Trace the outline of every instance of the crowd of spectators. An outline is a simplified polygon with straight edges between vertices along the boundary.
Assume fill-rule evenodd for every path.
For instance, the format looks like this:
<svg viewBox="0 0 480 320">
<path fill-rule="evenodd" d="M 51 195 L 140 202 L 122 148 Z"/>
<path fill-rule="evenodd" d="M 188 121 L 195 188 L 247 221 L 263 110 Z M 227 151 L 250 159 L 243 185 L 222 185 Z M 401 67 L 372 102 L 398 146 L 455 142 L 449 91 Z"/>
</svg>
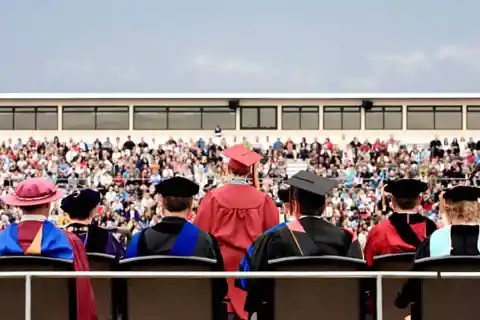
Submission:
<svg viewBox="0 0 480 320">
<path fill-rule="evenodd" d="M 41 141 L 31 138 L 26 141 L 5 141 L 0 144 L 0 191 L 3 195 L 12 191 L 15 184 L 24 179 L 38 176 L 53 180 L 60 188 L 93 187 L 102 191 L 103 198 L 94 221 L 104 227 L 126 227 L 136 232 L 158 222 L 161 218 L 162 210 L 154 192 L 154 186 L 163 180 L 178 174 L 195 180 L 201 187 L 201 193 L 196 197 L 194 208 L 198 207 L 199 202 L 206 192 L 225 183 L 227 172 L 226 159 L 222 158 L 222 150 L 228 146 L 225 138 L 217 134 L 210 139 L 186 140 L 171 138 L 167 141 L 146 140 L 134 141 L 129 137 L 123 141 L 119 138 L 93 141 L 74 140 L 60 141 L 57 137 Z M 275 194 L 286 175 L 288 164 L 294 162 L 305 162 L 309 169 L 323 176 L 339 179 L 339 186 L 328 200 L 324 217 L 335 224 L 345 226 L 355 230 L 363 242 L 371 226 L 379 222 L 389 210 L 387 198 L 383 197 L 382 187 L 387 179 L 406 178 L 417 178 L 429 183 L 429 191 L 422 196 L 422 210 L 433 219 L 438 220 L 436 212 L 436 196 L 443 188 L 462 183 L 475 183 L 476 166 L 480 161 L 480 141 L 453 138 L 450 144 L 446 138 L 442 141 L 435 137 L 430 144 L 414 145 L 397 141 L 392 137 L 385 141 L 376 140 L 372 143 L 367 140 L 362 142 L 355 138 L 351 142 L 313 139 L 297 141 L 263 138 L 258 137 L 252 140 L 233 138 L 229 145 L 241 142 L 265 156 L 257 169 L 263 191 L 268 193 L 280 204 Z M 19 219 L 21 212 L 2 204 L 0 214 L 0 229 Z M 50 219 L 61 227 L 69 222 L 57 203 L 52 205 Z"/>
</svg>

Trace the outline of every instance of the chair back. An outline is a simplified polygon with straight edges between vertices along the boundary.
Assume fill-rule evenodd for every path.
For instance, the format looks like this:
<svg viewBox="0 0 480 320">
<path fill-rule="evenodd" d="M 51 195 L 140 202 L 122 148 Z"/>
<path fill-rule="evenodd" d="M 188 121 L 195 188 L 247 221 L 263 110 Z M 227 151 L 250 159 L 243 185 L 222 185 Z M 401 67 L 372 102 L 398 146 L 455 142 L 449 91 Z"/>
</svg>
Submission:
<svg viewBox="0 0 480 320">
<path fill-rule="evenodd" d="M 31 278 L 31 312 L 32 320 L 40 320 L 44 319 L 55 320 L 66 320 L 64 319 L 76 320 L 76 290 L 75 279 L 70 279 L 54 278 L 50 279 L 44 278 Z M 26 287 L 24 278 L 0 278 L 0 307 L 2 319 L 17 320 L 25 320 L 25 305 Z M 27 256 L 6 256 L 0 257 L 0 272 L 25 271 L 73 271 L 73 261 L 37 256 L 25 255 Z"/>
<path fill-rule="evenodd" d="M 115 295 L 119 292 L 115 288 L 116 279 L 98 278 L 93 278 L 90 280 L 95 295 L 97 312 L 97 320 L 117 320 L 117 310 L 116 301 L 118 301 Z M 117 266 L 116 259 L 114 256 L 100 253 L 87 253 L 88 260 L 91 271 L 115 271 Z"/>
<path fill-rule="evenodd" d="M 128 320 L 178 319 L 211 320 L 213 316 L 212 299 L 212 280 L 208 278 L 196 279 L 179 278 L 171 279 L 136 279 L 125 279 L 126 303 L 123 312 Z M 194 257 L 160 256 L 145 256 L 124 260 L 120 262 L 121 269 L 131 271 L 213 271 L 217 261 L 211 259 Z"/>
<path fill-rule="evenodd" d="M 421 306 L 422 320 L 441 320 L 454 319 L 471 320 L 479 318 L 477 305 L 480 294 L 480 279 L 469 279 L 425 279 L 421 280 Z M 415 265 L 415 269 L 421 271 L 460 272 L 480 272 L 480 256 L 447 256 L 438 258 L 427 258 L 416 261 Z"/>
<path fill-rule="evenodd" d="M 396 298 L 406 280 L 407 279 L 395 278 L 382 278 L 382 296 L 383 320 L 404 320 L 410 313 L 410 309 L 397 309 L 393 302 Z M 373 269 L 376 271 L 407 271 L 412 270 L 415 253 L 414 251 L 409 253 L 388 254 L 386 255 L 376 256 L 374 259 Z M 375 286 L 375 280 L 372 280 L 372 286 L 369 286 L 373 289 L 374 295 L 372 296 L 376 297 Z M 375 309 L 375 315 L 376 313 L 376 307 Z"/>
<path fill-rule="evenodd" d="M 333 320 L 348 319 L 362 319 L 364 315 L 362 292 L 362 279 L 348 278 L 328 279 L 330 278 L 308 279 L 274 279 L 273 308 L 274 319 L 278 320 L 297 319 L 317 319 L 321 318 Z M 306 257 L 290 257 L 269 261 L 269 269 L 276 271 L 363 271 L 367 268 L 365 261 L 346 257 L 326 256 L 310 256 Z M 348 308 L 340 308 L 338 303 L 348 301 Z"/>
</svg>

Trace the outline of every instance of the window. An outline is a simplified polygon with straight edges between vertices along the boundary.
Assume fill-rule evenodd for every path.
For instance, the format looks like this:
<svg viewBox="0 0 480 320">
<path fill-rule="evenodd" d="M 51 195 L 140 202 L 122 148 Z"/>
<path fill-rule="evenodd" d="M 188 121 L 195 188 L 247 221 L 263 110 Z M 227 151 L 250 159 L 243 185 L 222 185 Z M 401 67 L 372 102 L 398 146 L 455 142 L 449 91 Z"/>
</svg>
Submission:
<svg viewBox="0 0 480 320">
<path fill-rule="evenodd" d="M 97 107 L 96 110 L 95 129 L 100 130 L 129 130 L 129 106 L 122 107 L 124 106 L 101 107 Z"/>
<path fill-rule="evenodd" d="M 202 110 L 202 129 L 209 130 L 213 130 L 218 124 L 222 130 L 236 130 L 236 111 L 228 107 L 203 107 Z"/>
<path fill-rule="evenodd" d="M 193 130 L 197 130 L 201 129 L 202 118 L 201 109 L 200 107 L 169 107 L 168 114 L 168 129 L 182 129 L 186 130 L 188 129 Z"/>
<path fill-rule="evenodd" d="M 65 106 L 63 109 L 63 130 L 129 130 L 129 106 L 102 106 L 98 107 L 90 106 Z"/>
<path fill-rule="evenodd" d="M 167 107 L 163 107 L 149 106 L 142 107 L 138 106 L 139 107 L 134 107 L 134 130 L 160 130 L 167 129 Z"/>
<path fill-rule="evenodd" d="M 26 107 L 20 106 L 18 107 L 0 107 L 0 130 L 58 130 L 58 107 Z"/>
<path fill-rule="evenodd" d="M 361 114 L 360 107 L 348 106 L 324 106 L 324 115 L 323 119 L 324 129 L 329 130 L 359 130 L 361 127 Z"/>
<path fill-rule="evenodd" d="M 241 129 L 277 129 L 277 107 L 241 107 Z"/>
<path fill-rule="evenodd" d="M 13 108 L 11 107 L 0 107 L 0 130 L 12 130 L 14 129 L 13 124 L 14 115 Z"/>
<path fill-rule="evenodd" d="M 282 109 L 282 129 L 287 130 L 319 130 L 319 111 L 318 107 L 303 107 L 287 106 L 283 106 Z"/>
<path fill-rule="evenodd" d="M 472 130 L 480 130 L 480 106 L 467 106 L 467 129 Z"/>
<path fill-rule="evenodd" d="M 218 124 L 223 129 L 230 130 L 234 130 L 236 122 L 236 112 L 228 107 L 178 107 L 156 106 L 138 106 L 134 108 L 134 130 L 152 130 L 171 129 L 198 130 L 202 129 L 207 130 L 213 130 Z"/>
<path fill-rule="evenodd" d="M 375 106 L 370 110 L 365 112 L 365 128 L 368 130 L 402 130 L 402 106 Z"/>
<path fill-rule="evenodd" d="M 458 130 L 462 129 L 462 106 L 407 106 L 407 129 L 416 130 Z"/>
</svg>

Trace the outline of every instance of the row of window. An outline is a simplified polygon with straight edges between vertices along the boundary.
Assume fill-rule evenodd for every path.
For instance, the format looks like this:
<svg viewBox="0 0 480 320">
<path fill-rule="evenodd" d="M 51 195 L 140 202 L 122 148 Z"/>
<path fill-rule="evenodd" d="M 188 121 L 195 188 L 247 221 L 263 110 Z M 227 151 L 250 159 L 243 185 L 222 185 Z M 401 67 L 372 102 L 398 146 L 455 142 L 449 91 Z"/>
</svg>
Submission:
<svg viewBox="0 0 480 320">
<path fill-rule="evenodd" d="M 236 111 L 228 107 L 154 107 L 134 106 L 133 125 L 133 130 L 160 130 L 165 129 L 182 130 L 207 130 L 214 129 L 217 125 L 226 130 L 236 130 Z M 63 111 L 63 130 L 129 130 L 129 106 L 100 106 L 76 107 L 64 106 Z M 58 107 L 0 107 L 0 130 L 58 130 Z M 462 130 L 462 106 L 407 106 L 407 129 L 418 130 Z M 323 114 L 323 129 L 328 130 L 361 130 L 361 108 L 352 106 L 325 106 Z M 282 130 L 319 130 L 319 108 L 311 106 L 283 106 L 282 111 Z M 403 126 L 402 106 L 377 106 L 365 112 L 365 130 L 401 130 Z M 240 112 L 240 129 L 277 129 L 277 107 L 241 107 Z M 480 106 L 467 106 L 467 129 L 474 130 L 480 130 Z"/>
</svg>

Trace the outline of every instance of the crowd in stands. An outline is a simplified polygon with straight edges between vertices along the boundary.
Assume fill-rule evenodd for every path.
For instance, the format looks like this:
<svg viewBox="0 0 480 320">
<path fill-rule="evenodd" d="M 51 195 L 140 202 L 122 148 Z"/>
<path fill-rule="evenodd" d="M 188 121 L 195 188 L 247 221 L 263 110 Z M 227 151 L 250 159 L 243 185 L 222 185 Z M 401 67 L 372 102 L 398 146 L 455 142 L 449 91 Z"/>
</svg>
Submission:
<svg viewBox="0 0 480 320">
<path fill-rule="evenodd" d="M 134 141 L 129 137 L 123 141 L 119 138 L 93 141 L 73 140 L 61 141 L 57 138 L 40 140 L 33 139 L 0 142 L 0 191 L 2 196 L 10 192 L 19 181 L 33 177 L 44 177 L 53 181 L 62 188 L 91 187 L 102 190 L 103 198 L 95 220 L 99 225 L 108 227 L 115 226 L 128 228 L 136 232 L 157 223 L 161 217 L 162 209 L 156 200 L 155 184 L 176 174 L 195 180 L 202 188 L 194 203 L 194 210 L 204 194 L 225 182 L 227 167 L 221 151 L 233 143 L 238 143 L 234 137 L 228 144 L 226 138 L 218 135 L 208 139 L 186 140 L 171 138 L 167 141 L 146 140 Z M 310 170 L 322 176 L 339 179 L 340 186 L 327 201 L 325 215 L 332 223 L 355 230 L 363 242 L 371 227 L 380 221 L 388 209 L 388 199 L 383 198 L 382 187 L 387 180 L 398 178 L 417 178 L 429 183 L 429 191 L 423 195 L 422 204 L 425 214 L 437 221 L 436 207 L 437 203 L 436 194 L 444 188 L 461 183 L 477 183 L 475 178 L 476 166 L 480 161 L 480 141 L 453 138 L 449 144 L 448 139 L 440 140 L 436 136 L 429 144 L 415 145 L 397 141 L 392 137 L 386 141 L 374 140 L 331 141 L 327 138 L 297 141 L 265 138 L 243 139 L 243 143 L 264 156 L 257 170 L 263 191 L 270 194 L 280 206 L 277 191 L 286 175 L 286 168 L 291 161 L 306 162 Z M 17 209 L 3 205 L 0 210 L 0 230 L 8 224 L 19 220 L 21 212 Z M 67 224 L 67 218 L 56 204 L 52 205 L 50 219 L 59 226 Z"/>
</svg>

